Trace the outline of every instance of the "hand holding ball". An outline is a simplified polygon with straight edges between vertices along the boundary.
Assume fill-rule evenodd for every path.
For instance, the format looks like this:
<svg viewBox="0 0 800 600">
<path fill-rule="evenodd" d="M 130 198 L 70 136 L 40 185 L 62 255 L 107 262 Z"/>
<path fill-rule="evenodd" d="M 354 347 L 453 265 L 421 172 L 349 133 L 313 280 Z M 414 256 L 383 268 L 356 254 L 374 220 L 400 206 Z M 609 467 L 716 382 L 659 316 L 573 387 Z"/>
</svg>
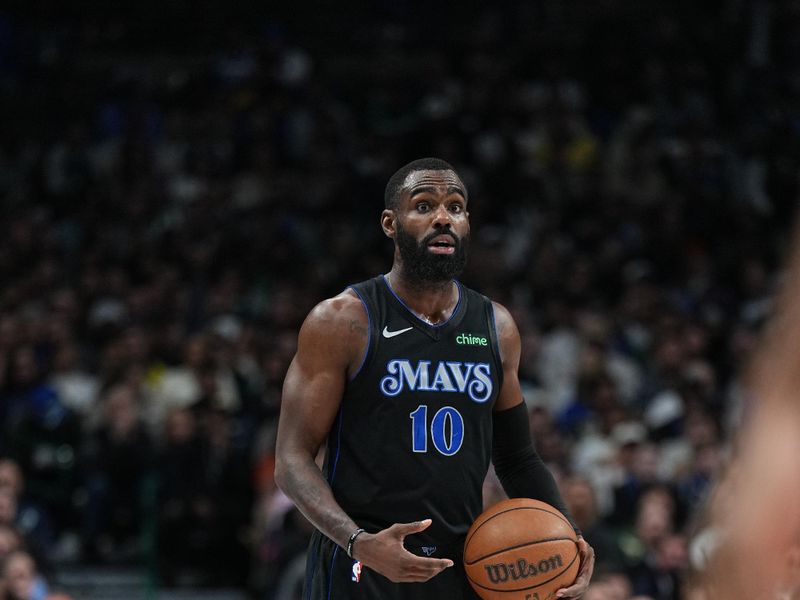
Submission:
<svg viewBox="0 0 800 600">
<path fill-rule="evenodd" d="M 546 503 L 534 499 L 518 498 L 503 501 L 487 509 L 475 521 L 467 534 L 464 551 L 464 563 L 468 580 L 478 595 L 484 600 L 545 600 L 555 597 L 556 591 L 573 583 L 581 566 L 576 534 L 571 524 L 557 509 Z"/>
</svg>

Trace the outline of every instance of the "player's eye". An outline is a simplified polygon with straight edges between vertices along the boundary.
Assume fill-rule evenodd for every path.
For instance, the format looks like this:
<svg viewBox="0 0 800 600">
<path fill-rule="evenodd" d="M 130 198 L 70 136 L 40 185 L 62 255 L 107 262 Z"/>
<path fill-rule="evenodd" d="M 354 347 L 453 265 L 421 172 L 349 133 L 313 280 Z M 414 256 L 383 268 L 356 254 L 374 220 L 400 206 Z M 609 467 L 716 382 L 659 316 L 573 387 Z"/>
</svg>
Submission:
<svg viewBox="0 0 800 600">
<path fill-rule="evenodd" d="M 424 213 L 429 211 L 430 209 L 430 204 L 427 202 L 423 201 L 416 204 L 416 208 L 417 212 Z"/>
<path fill-rule="evenodd" d="M 449 207 L 449 210 L 454 213 L 462 213 L 464 209 L 463 205 L 459 202 L 454 202 L 456 203 L 452 203 Z"/>
</svg>

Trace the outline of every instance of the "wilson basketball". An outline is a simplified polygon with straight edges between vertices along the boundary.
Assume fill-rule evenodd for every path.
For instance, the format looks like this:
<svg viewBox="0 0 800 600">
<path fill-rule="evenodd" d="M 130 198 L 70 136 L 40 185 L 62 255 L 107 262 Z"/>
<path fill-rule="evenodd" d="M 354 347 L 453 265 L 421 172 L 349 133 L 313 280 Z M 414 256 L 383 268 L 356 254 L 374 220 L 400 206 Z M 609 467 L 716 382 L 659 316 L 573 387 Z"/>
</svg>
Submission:
<svg viewBox="0 0 800 600">
<path fill-rule="evenodd" d="M 571 524 L 555 507 L 537 500 L 521 498 L 502 501 L 484 511 L 474 522 L 467 534 L 464 551 L 464 564 L 469 583 L 483 600 L 545 600 L 555 597 L 556 590 L 573 584 L 580 566 L 580 561 L 576 534 Z"/>
</svg>

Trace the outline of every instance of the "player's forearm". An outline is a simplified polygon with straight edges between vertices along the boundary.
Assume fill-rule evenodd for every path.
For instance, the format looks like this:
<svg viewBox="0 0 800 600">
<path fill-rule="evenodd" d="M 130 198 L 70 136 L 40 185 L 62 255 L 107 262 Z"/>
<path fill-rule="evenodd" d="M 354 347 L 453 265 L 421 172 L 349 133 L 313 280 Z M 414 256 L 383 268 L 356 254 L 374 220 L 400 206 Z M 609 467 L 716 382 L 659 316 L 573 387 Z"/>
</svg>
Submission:
<svg viewBox="0 0 800 600">
<path fill-rule="evenodd" d="M 576 532 L 580 535 L 580 530 L 565 503 L 552 474 L 536 452 L 532 445 L 509 456 L 503 461 L 495 460 L 495 469 L 504 489 L 510 498 L 520 497 L 538 499 L 555 507 L 569 520 Z"/>
<path fill-rule="evenodd" d="M 492 457 L 497 475 L 509 497 L 525 497 L 537 499 L 549 503 L 565 515 L 579 534 L 579 529 L 569 512 L 552 475 L 535 450 L 532 444 L 525 405 L 521 404 L 506 410 L 495 412 L 493 416 L 493 446 Z"/>
<path fill-rule="evenodd" d="M 350 536 L 357 527 L 355 523 L 336 502 L 331 489 L 317 465 L 310 457 L 305 459 L 283 459 L 279 457 L 276 467 L 275 477 L 277 485 L 289 497 L 308 520 L 325 535 L 344 548 Z"/>
</svg>

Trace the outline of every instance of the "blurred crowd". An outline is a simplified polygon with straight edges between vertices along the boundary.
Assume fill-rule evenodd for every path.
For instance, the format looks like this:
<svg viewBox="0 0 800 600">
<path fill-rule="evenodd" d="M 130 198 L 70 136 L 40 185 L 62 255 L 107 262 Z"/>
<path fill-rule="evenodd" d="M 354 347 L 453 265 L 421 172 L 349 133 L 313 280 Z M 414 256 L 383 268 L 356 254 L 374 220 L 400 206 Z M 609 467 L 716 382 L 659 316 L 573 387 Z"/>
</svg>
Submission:
<svg viewBox="0 0 800 600">
<path fill-rule="evenodd" d="M 283 376 L 293 354 L 298 326 L 314 303 L 391 266 L 391 246 L 378 227 L 385 181 L 411 159 L 436 155 L 459 167 L 469 187 L 473 234 L 466 283 L 510 307 L 523 339 L 521 374 L 538 451 L 555 472 L 569 507 L 597 554 L 597 570 L 587 600 L 690 598 L 691 582 L 715 541 L 702 519 L 748 405 L 739 380 L 775 293 L 800 183 L 800 6 L 797 0 L 674 2 L 445 2 L 437 9 L 413 0 L 322 7 L 300 20 L 290 8 L 236 7 L 207 2 L 141 3 L 128 11 L 82 0 L 72 8 L 44 1 L 48 19 L 23 7 L 0 12 L 0 203 L 0 590 L 11 600 L 61 599 L 49 581 L 65 565 L 145 565 L 165 584 L 245 587 L 256 598 L 296 599 L 310 526 L 273 484 L 273 449 Z M 491 476 L 485 486 L 487 503 L 503 495 Z"/>
</svg>

